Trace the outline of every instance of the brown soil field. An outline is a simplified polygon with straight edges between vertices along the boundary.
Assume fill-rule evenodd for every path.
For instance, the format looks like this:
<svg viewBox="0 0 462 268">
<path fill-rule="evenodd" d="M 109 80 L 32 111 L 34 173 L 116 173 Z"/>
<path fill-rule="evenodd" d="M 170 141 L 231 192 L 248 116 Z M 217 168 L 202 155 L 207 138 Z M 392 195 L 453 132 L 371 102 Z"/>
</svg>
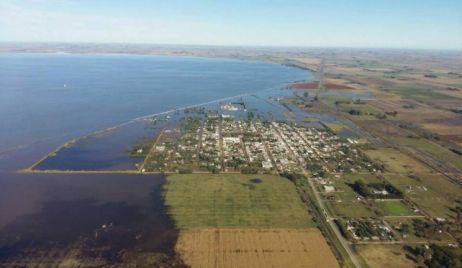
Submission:
<svg viewBox="0 0 462 268">
<path fill-rule="evenodd" d="M 331 83 L 336 84 L 345 85 L 355 88 L 353 89 L 358 89 L 362 86 L 361 85 L 350 79 L 344 78 L 338 76 L 332 75 L 325 75 L 324 78 L 324 82 L 327 83 Z"/>
<path fill-rule="evenodd" d="M 340 267 L 321 233 L 317 228 L 310 228 L 308 229 L 204 229 L 184 230 L 180 232 L 180 236 L 176 246 L 176 250 L 182 258 L 184 262 L 192 267 L 295 267 Z"/>
<path fill-rule="evenodd" d="M 423 124 L 422 126 L 426 129 L 433 132 L 443 136 L 446 135 L 453 135 L 458 133 L 462 133 L 462 126 L 460 125 L 437 124 Z"/>
<path fill-rule="evenodd" d="M 321 59 L 319 58 L 293 58 L 292 60 L 303 63 L 305 66 L 313 70 L 316 70 L 318 66 L 321 62 Z"/>
<path fill-rule="evenodd" d="M 462 145 L 462 135 L 443 135 L 444 138 L 460 145 Z"/>
<path fill-rule="evenodd" d="M 294 58 L 294 60 L 304 63 L 308 65 L 315 65 L 320 64 L 321 60 L 320 58 L 314 58 L 310 57 L 310 58 L 303 57 L 301 58 Z"/>
<path fill-rule="evenodd" d="M 357 251 L 366 263 L 368 267 L 396 268 L 403 267 L 416 267 L 415 263 L 408 259 L 407 258 L 403 249 L 402 250 L 402 245 L 362 245 L 356 247 Z"/>
<path fill-rule="evenodd" d="M 362 81 L 367 84 L 370 85 L 378 86 L 391 87 L 394 83 L 388 80 L 379 78 L 371 77 L 365 77 L 367 78 L 363 78 Z"/>
</svg>

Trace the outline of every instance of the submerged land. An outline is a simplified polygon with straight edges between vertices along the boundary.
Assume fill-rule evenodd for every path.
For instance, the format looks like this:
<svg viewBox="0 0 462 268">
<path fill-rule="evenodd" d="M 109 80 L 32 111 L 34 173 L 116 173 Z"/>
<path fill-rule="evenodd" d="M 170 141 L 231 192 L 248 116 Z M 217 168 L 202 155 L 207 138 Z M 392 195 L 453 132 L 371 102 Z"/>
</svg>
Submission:
<svg viewBox="0 0 462 268">
<path fill-rule="evenodd" d="M 60 174 L 121 173 L 167 177 L 160 194 L 167 215 L 178 234 L 172 252 L 162 256 L 121 254 L 108 261 L 102 254 L 93 258 L 86 254 L 84 260 L 87 266 L 135 264 L 150 265 L 208 267 L 462 267 L 462 86 L 462 56 L 461 52 L 388 50 L 325 49 L 301 49 L 176 47 L 67 45 L 63 44 L 51 46 L 29 44 L 21 47 L 22 52 L 115 52 L 220 57 L 262 60 L 308 70 L 315 74 L 315 79 L 294 82 L 279 90 L 245 95 L 200 106 L 178 108 L 168 113 L 143 117 L 120 127 L 120 131 L 141 125 L 149 131 L 124 147 L 127 159 L 136 159 L 125 169 L 101 167 L 90 169 L 63 161 L 78 148 L 93 140 L 104 140 L 114 134 L 117 127 L 70 141 L 21 172 L 29 174 L 52 173 Z M 38 263 L 52 261 L 52 257 L 43 257 L 43 252 L 28 251 L 28 258 Z M 19 263 L 17 256 L 4 256 L 11 267 Z M 79 263 L 79 255 L 75 252 L 71 261 Z M 2 51 L 12 51 L 7 45 L 2 45 Z"/>
</svg>

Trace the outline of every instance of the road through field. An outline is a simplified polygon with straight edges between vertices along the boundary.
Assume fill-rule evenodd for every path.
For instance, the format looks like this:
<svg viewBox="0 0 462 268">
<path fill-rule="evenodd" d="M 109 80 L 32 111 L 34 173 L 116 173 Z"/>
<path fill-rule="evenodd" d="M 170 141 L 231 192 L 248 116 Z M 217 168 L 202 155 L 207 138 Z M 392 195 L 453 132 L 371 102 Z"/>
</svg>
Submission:
<svg viewBox="0 0 462 268">
<path fill-rule="evenodd" d="M 326 221 L 334 232 L 341 244 L 349 256 L 350 259 L 354 266 L 358 268 L 362 267 L 362 266 L 355 253 L 353 252 L 345 238 L 341 234 L 333 220 L 333 218 L 329 216 L 322 199 L 319 194 L 314 184 L 306 170 L 302 168 L 302 174 L 306 177 L 311 188 L 314 194 L 316 201 L 324 215 Z M 277 134 L 281 137 L 287 148 L 299 163 L 301 167 L 304 167 L 304 163 L 301 162 L 298 156 L 292 149 L 287 142 L 282 136 L 280 132 L 277 130 Z M 303 139 L 303 137 L 299 135 L 300 138 Z"/>
<path fill-rule="evenodd" d="M 314 193 L 315 198 L 320 208 L 324 213 L 326 218 L 326 221 L 334 232 L 336 234 L 337 238 L 349 256 L 350 259 L 353 264 L 358 268 L 362 267 L 361 263 L 360 262 L 357 257 L 355 252 L 353 252 L 345 238 L 341 234 L 333 220 L 333 218 L 329 216 L 322 199 L 319 194 L 312 180 L 309 176 L 304 170 L 303 172 L 307 179 Z"/>
</svg>

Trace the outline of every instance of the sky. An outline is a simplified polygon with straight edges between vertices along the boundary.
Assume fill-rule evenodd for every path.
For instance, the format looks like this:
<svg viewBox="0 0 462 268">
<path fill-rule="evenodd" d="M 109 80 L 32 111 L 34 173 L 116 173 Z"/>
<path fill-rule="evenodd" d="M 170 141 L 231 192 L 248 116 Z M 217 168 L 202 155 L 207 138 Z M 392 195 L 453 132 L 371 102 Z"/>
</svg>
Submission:
<svg viewBox="0 0 462 268">
<path fill-rule="evenodd" d="M 398 48 L 448 49 L 462 49 L 462 0 L 456 0 L 248 0 L 199 0 L 193 1 L 165 0 L 0 0 L 0 41 L 27 42 L 75 42 L 128 43 L 254 46 L 327 47 L 361 47 Z"/>
</svg>

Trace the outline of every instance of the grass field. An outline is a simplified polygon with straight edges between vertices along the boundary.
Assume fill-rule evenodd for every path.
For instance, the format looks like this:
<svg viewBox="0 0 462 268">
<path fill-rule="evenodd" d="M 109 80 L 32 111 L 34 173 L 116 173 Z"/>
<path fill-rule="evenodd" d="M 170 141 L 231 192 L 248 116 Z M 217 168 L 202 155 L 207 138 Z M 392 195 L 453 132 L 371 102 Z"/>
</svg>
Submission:
<svg viewBox="0 0 462 268">
<path fill-rule="evenodd" d="M 407 259 L 404 251 L 401 245 L 358 245 L 356 247 L 357 251 L 369 268 L 370 267 L 395 268 L 406 267 L 416 267 L 413 261 Z"/>
<path fill-rule="evenodd" d="M 404 241 L 414 243 L 412 242 L 417 242 L 417 243 L 426 241 L 430 243 L 432 242 L 439 243 L 443 242 L 446 243 L 457 243 L 448 233 L 444 232 L 441 233 L 437 231 L 431 232 L 426 232 L 424 237 L 420 237 L 416 235 L 416 230 L 415 230 L 413 222 L 416 218 L 407 218 L 399 217 L 391 218 L 384 219 L 400 236 Z M 407 231 L 403 233 L 402 228 L 403 224 L 407 226 Z M 420 221 L 424 221 L 428 222 L 428 220 L 424 218 L 418 218 Z M 405 234 L 405 236 L 402 235 Z"/>
<path fill-rule="evenodd" d="M 179 239 L 176 246 L 176 250 L 188 266 L 195 267 L 297 267 L 330 267 L 334 268 L 339 266 L 335 258 L 319 230 L 315 228 L 308 229 L 215 229 L 189 230 L 181 231 Z"/>
<path fill-rule="evenodd" d="M 370 174 L 346 174 L 340 179 L 335 180 L 334 186 L 336 190 L 334 194 L 334 200 L 325 200 L 328 210 L 334 215 L 338 217 L 351 217 L 355 218 L 362 217 L 372 217 L 376 216 L 373 209 L 369 206 L 361 201 L 357 200 L 357 195 L 347 183 L 353 183 L 357 180 L 360 180 L 366 183 L 379 182 L 379 181 L 374 175 Z"/>
<path fill-rule="evenodd" d="M 402 201 L 398 200 L 375 200 L 375 205 L 381 209 L 384 213 L 385 216 L 408 216 L 415 215 L 415 213 L 408 208 Z"/>
<path fill-rule="evenodd" d="M 397 89 L 389 90 L 392 92 L 406 99 L 421 100 L 445 100 L 452 99 L 453 97 L 430 89 L 418 88 L 399 88 L 401 89 Z"/>
<path fill-rule="evenodd" d="M 216 174 L 189 174 L 168 176 L 165 188 L 165 199 L 168 210 L 178 228 L 236 227 L 265 228 L 306 228 L 314 225 L 292 182 L 282 177 L 271 175 Z"/>
<path fill-rule="evenodd" d="M 386 174 L 385 177 L 395 186 L 406 194 L 412 201 L 416 203 L 419 208 L 422 209 L 433 217 L 447 217 L 453 214 L 450 209 L 454 204 L 454 201 L 462 196 L 462 188 L 450 182 L 445 178 L 437 174 L 420 174 L 415 178 L 403 175 L 396 175 Z"/>
<path fill-rule="evenodd" d="M 321 97 L 324 102 L 330 105 L 335 105 L 336 102 L 350 102 L 354 101 L 352 98 L 344 96 L 333 95 L 329 95 L 327 96 L 323 96 Z"/>
<path fill-rule="evenodd" d="M 377 177 L 376 175 L 369 173 L 346 173 L 348 174 L 343 174 L 343 180 L 341 181 L 345 182 L 352 183 L 356 181 L 356 180 L 360 180 L 364 182 L 365 183 L 379 183 L 380 181 Z"/>
<path fill-rule="evenodd" d="M 379 114 L 382 112 L 380 110 L 368 104 L 357 104 L 352 103 L 348 104 L 343 104 L 339 105 L 340 109 L 343 111 L 348 113 L 351 109 L 353 109 L 360 112 L 362 114 L 354 116 L 359 119 L 366 119 L 375 118 L 375 115 Z"/>
<path fill-rule="evenodd" d="M 373 217 L 377 215 L 374 212 L 373 208 L 368 207 L 364 204 L 359 201 L 325 201 L 327 208 L 334 216 L 339 217 L 364 218 L 362 217 Z"/>
<path fill-rule="evenodd" d="M 365 153 L 372 159 L 383 163 L 387 169 L 392 172 L 402 173 L 413 172 L 418 172 L 416 173 L 425 172 L 430 172 L 431 170 L 419 162 L 395 149 L 391 148 L 379 148 L 372 150 L 366 150 Z"/>
<path fill-rule="evenodd" d="M 421 149 L 430 154 L 433 155 L 439 159 L 446 161 L 450 163 L 454 166 L 462 170 L 462 157 L 441 146 L 430 141 L 425 139 L 401 138 L 398 141 L 398 142 L 405 145 L 409 145 L 414 146 Z"/>
</svg>

